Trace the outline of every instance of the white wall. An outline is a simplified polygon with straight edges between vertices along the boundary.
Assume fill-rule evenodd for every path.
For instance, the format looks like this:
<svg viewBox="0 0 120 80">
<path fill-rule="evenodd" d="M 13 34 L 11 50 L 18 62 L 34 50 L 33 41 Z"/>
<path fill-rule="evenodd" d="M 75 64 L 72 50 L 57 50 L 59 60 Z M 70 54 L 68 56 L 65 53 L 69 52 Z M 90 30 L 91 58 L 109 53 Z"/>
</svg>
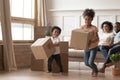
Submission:
<svg viewBox="0 0 120 80">
<path fill-rule="evenodd" d="M 63 10 L 67 10 L 65 9 L 70 10 L 72 9 L 72 10 L 76 9 L 74 10 L 79 9 L 91 8 L 96 9 L 120 9 L 120 0 L 46 0 L 46 1 L 48 5 L 48 9 L 56 9 L 60 10 L 58 9 Z"/>
<path fill-rule="evenodd" d="M 53 25 L 58 25 L 60 28 L 61 26 L 62 32 L 61 36 L 63 40 L 68 40 L 68 41 L 70 40 L 71 32 L 73 29 L 78 28 L 82 25 L 84 24 L 84 20 L 82 14 L 84 9 L 87 8 L 91 8 L 95 10 L 96 14 L 94 19 L 92 23 L 92 24 L 97 26 L 99 29 L 99 31 L 101 31 L 100 27 L 103 22 L 106 21 L 110 21 L 114 24 L 116 21 L 120 21 L 120 0 L 45 0 L 47 1 L 48 15 L 48 19 L 51 23 Z"/>
</svg>

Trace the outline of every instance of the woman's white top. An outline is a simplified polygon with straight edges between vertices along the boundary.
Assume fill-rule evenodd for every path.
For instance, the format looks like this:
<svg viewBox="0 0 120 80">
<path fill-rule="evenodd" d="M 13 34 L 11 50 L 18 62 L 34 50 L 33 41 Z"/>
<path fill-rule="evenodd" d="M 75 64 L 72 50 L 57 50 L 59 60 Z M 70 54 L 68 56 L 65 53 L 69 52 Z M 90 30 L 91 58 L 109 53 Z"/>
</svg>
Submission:
<svg viewBox="0 0 120 80">
<path fill-rule="evenodd" d="M 103 33 L 99 34 L 99 44 L 97 45 L 104 45 L 110 42 L 111 40 L 112 38 L 113 40 L 114 34 L 112 32 L 110 33 Z"/>
</svg>

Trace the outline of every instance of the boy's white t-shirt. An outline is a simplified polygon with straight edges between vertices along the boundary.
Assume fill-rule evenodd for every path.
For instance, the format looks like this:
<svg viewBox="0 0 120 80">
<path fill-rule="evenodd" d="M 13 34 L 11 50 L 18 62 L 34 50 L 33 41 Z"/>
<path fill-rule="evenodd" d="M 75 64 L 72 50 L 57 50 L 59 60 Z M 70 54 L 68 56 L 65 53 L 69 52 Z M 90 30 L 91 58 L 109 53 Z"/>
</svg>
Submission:
<svg viewBox="0 0 120 80">
<path fill-rule="evenodd" d="M 103 34 L 99 34 L 99 44 L 97 45 L 104 45 L 106 43 L 110 42 L 110 41 L 114 36 L 114 34 L 112 33 L 101 33 Z"/>
<path fill-rule="evenodd" d="M 59 37 L 53 38 L 52 36 L 51 39 L 53 43 L 53 44 L 57 43 L 61 42 L 60 41 Z M 57 50 L 55 51 L 54 55 L 59 54 L 60 54 L 60 47 L 58 46 L 54 48 Z"/>
</svg>

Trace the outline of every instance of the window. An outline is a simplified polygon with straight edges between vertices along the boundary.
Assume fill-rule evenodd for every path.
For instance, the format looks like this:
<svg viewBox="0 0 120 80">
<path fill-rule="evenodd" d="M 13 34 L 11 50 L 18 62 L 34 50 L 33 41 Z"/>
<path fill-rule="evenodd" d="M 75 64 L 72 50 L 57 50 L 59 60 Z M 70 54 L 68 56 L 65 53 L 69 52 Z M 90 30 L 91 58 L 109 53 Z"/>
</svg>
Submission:
<svg viewBox="0 0 120 80">
<path fill-rule="evenodd" d="M 33 25 L 29 24 L 23 24 L 19 23 L 21 24 L 17 23 L 12 23 L 12 32 L 13 40 L 32 40 L 33 38 Z"/>
<path fill-rule="evenodd" d="M 34 17 L 34 0 L 10 0 L 11 13 L 12 23 L 11 25 L 12 29 L 12 36 L 13 40 L 33 40 L 33 36 L 34 32 L 32 31 L 34 31 L 33 26 L 34 28 L 33 23 L 34 25 L 34 19 L 33 21 Z"/>
<path fill-rule="evenodd" d="M 11 18 L 12 22 L 11 24 L 12 30 L 12 34 L 13 40 L 33 40 L 33 34 L 34 34 L 33 30 L 35 29 L 33 29 L 34 25 L 33 27 L 34 21 L 34 0 L 10 0 L 11 14 Z M 2 40 L 2 36 L 1 23 L 1 19 L 0 21 L 0 40 Z"/>
</svg>

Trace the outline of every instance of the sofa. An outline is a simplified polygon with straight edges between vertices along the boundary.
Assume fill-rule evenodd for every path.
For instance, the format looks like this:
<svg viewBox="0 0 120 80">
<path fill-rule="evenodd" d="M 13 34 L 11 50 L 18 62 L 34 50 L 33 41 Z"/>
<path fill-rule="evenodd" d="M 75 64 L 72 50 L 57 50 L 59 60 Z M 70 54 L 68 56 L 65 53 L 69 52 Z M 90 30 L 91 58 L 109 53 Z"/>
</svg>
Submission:
<svg viewBox="0 0 120 80">
<path fill-rule="evenodd" d="M 68 57 L 69 61 L 73 61 L 82 62 L 84 61 L 84 50 L 80 50 L 70 49 L 69 47 L 68 53 Z M 95 62 L 104 62 L 104 57 L 100 51 L 98 51 L 95 59 Z"/>
</svg>

